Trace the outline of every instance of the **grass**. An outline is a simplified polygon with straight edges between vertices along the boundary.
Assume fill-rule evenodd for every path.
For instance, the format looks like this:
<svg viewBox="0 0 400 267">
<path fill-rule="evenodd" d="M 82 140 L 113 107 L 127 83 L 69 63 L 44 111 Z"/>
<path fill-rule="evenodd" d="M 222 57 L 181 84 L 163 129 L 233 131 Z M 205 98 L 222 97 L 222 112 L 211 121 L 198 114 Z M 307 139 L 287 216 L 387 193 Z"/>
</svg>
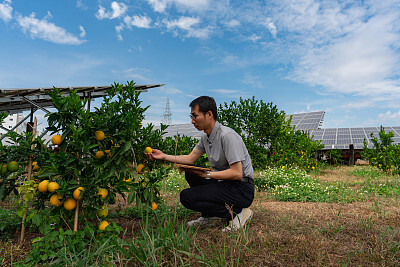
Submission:
<svg viewBox="0 0 400 267">
<path fill-rule="evenodd" d="M 221 231 L 223 224 L 209 228 L 188 228 L 185 223 L 199 215 L 184 209 L 179 203 L 179 191 L 187 186 L 181 173 L 175 172 L 165 179 L 164 188 L 162 194 L 165 201 L 156 212 L 149 210 L 139 210 L 135 207 L 128 207 L 110 215 L 124 230 L 119 242 L 106 241 L 103 246 L 93 244 L 80 252 L 68 250 L 69 256 L 57 260 L 62 265 L 69 266 L 80 261 L 81 266 L 100 265 L 131 266 L 280 266 L 337 266 L 360 265 L 398 266 L 400 262 L 400 194 L 398 190 L 400 180 L 399 176 L 388 176 L 369 166 L 345 166 L 337 168 L 329 168 L 309 174 L 296 169 L 267 169 L 257 173 L 257 183 L 258 189 L 252 207 L 255 215 L 247 228 L 237 232 L 225 233 Z M 25 244 L 18 244 L 15 239 L 0 241 L 0 261 L 2 265 L 7 266 L 25 257 L 30 248 Z"/>
</svg>

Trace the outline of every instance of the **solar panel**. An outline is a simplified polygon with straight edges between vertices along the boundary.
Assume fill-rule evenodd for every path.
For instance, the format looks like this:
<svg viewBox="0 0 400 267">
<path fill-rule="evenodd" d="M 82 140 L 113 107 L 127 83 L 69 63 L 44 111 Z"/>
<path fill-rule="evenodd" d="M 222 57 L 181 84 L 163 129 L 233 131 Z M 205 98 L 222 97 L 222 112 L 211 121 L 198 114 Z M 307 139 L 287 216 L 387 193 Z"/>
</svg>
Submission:
<svg viewBox="0 0 400 267">
<path fill-rule="evenodd" d="M 318 112 L 299 113 L 288 115 L 286 116 L 286 120 L 290 119 L 290 117 L 292 118 L 291 123 L 292 127 L 294 125 L 296 130 L 306 130 L 317 129 L 321 126 L 323 118 L 326 112 L 322 111 L 316 111 Z"/>
<path fill-rule="evenodd" d="M 349 149 L 350 144 L 353 144 L 355 149 L 364 149 L 364 140 L 366 141 L 369 148 L 373 148 L 373 144 L 371 141 L 372 138 L 370 134 L 373 133 L 373 137 L 377 138 L 379 141 L 379 134 L 380 128 L 376 127 L 366 127 L 362 128 L 334 128 L 320 129 L 312 131 L 310 135 L 314 134 L 313 140 L 320 140 L 325 146 L 324 150 L 335 149 Z M 384 127 L 386 133 L 391 132 L 395 133 L 393 138 L 394 144 L 400 143 L 400 131 L 395 131 L 394 129 L 400 129 L 400 127 Z M 320 133 L 324 130 L 323 134 Z"/>
</svg>

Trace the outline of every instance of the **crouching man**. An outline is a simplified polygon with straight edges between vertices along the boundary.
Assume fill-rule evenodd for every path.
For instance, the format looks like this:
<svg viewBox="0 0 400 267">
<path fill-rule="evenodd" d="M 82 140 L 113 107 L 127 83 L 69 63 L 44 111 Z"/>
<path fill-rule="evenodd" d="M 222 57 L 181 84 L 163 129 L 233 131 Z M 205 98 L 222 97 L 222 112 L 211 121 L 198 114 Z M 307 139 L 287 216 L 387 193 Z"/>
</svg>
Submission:
<svg viewBox="0 0 400 267">
<path fill-rule="evenodd" d="M 206 171 L 184 168 L 185 176 L 190 188 L 184 189 L 180 194 L 180 200 L 183 206 L 189 209 L 196 211 L 201 212 L 201 217 L 196 220 L 188 222 L 189 226 L 213 224 L 222 218 L 229 220 L 229 225 L 222 230 L 225 231 L 235 230 L 243 227 L 253 214 L 252 210 L 248 208 L 251 204 L 254 198 L 254 176 L 253 169 L 250 157 L 241 136 L 232 129 L 223 125 L 218 122 L 217 107 L 213 98 L 208 96 L 201 96 L 192 101 L 189 105 L 191 109 L 190 117 L 195 128 L 203 132 L 201 139 L 189 155 L 179 155 L 181 156 L 168 155 L 154 148 L 152 153 L 146 153 L 146 158 L 151 159 L 162 160 L 182 164 L 193 164 L 206 152 L 213 171 Z"/>
</svg>

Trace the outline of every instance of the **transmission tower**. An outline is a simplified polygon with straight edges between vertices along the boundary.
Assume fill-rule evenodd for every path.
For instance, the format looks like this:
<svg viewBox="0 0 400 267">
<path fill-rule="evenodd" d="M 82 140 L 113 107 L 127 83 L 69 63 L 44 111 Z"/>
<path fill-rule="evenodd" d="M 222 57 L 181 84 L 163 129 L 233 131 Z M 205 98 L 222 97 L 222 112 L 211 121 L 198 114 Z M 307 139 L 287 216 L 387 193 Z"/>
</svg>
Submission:
<svg viewBox="0 0 400 267">
<path fill-rule="evenodd" d="M 167 98 L 165 110 L 164 108 L 163 120 L 162 123 L 166 125 L 168 125 L 172 124 L 171 118 L 172 114 L 170 108 L 169 98 Z"/>
</svg>

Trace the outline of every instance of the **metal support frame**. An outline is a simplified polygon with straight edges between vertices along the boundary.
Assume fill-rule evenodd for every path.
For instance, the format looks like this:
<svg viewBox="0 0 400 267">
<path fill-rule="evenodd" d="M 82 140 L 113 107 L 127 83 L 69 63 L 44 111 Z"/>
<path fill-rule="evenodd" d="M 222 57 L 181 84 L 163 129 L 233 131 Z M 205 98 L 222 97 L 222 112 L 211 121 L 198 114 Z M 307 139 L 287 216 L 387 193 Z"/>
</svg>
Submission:
<svg viewBox="0 0 400 267">
<path fill-rule="evenodd" d="M 36 108 L 40 109 L 45 112 L 48 113 L 50 112 L 46 109 L 42 107 L 36 103 L 23 96 L 22 99 L 27 102 L 31 104 L 31 105 L 36 107 Z"/>
<path fill-rule="evenodd" d="M 6 129 L 5 127 L 1 126 L 0 127 L 3 129 L 7 130 L 7 132 L 13 131 L 18 127 L 30 117 L 34 115 L 32 114 L 38 109 L 36 108 L 32 108 L 31 113 L 29 114 L 24 118 L 17 124 L 11 129 Z M 0 141 L 4 139 L 6 135 L 7 134 L 3 134 L 0 138 Z M 20 136 L 22 135 L 17 134 Z"/>
</svg>

